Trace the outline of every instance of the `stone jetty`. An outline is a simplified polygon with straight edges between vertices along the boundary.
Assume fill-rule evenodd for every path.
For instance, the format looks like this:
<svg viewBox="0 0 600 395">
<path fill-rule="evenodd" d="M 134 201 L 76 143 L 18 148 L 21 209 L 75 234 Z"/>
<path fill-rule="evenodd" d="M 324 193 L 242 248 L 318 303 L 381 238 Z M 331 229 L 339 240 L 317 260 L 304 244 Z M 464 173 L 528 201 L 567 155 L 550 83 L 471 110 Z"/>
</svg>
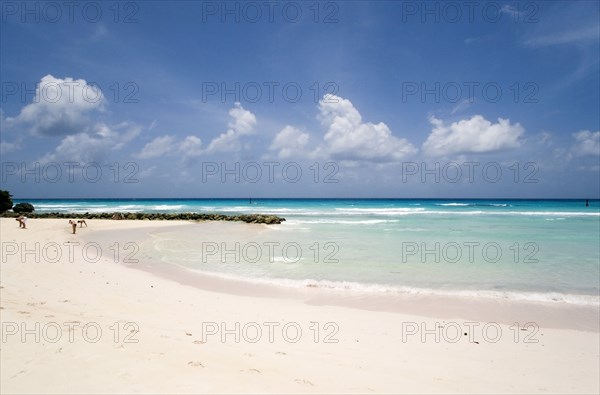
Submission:
<svg viewBox="0 0 600 395">
<path fill-rule="evenodd" d="M 280 224 L 286 219 L 275 215 L 253 214 L 233 215 L 202 213 L 131 213 L 127 212 L 99 213 L 61 213 L 57 212 L 41 213 L 32 212 L 25 214 L 28 218 L 48 218 L 71 219 L 75 218 L 80 219 L 99 219 L 122 220 L 177 220 L 200 221 L 239 221 L 249 223 L 255 223 L 272 225 L 273 224 Z M 5 212 L 1 217 L 18 217 L 19 214 L 11 212 Z"/>
</svg>

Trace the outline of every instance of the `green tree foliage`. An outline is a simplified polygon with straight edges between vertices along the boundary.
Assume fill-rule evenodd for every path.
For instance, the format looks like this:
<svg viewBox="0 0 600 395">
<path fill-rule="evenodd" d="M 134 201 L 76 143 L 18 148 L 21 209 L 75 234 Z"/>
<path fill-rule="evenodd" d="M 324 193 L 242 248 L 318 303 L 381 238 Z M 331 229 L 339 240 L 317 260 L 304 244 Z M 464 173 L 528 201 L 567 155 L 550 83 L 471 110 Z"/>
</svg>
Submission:
<svg viewBox="0 0 600 395">
<path fill-rule="evenodd" d="M 18 203 L 13 207 L 13 211 L 20 214 L 25 213 L 30 213 L 34 211 L 35 210 L 33 205 L 29 203 Z"/>
<path fill-rule="evenodd" d="M 0 190 L 0 214 L 5 212 L 9 210 L 13 207 L 13 203 L 11 193 L 10 195 L 9 191 L 4 190 Z"/>
</svg>

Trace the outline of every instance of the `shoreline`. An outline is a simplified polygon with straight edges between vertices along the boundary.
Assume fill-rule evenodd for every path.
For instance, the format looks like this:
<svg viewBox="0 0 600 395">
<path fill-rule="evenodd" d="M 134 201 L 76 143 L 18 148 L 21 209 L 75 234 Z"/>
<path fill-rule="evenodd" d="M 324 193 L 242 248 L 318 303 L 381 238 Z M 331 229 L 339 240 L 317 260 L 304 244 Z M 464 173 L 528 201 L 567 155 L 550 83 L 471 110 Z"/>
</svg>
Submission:
<svg viewBox="0 0 600 395">
<path fill-rule="evenodd" d="M 440 318 L 446 320 L 457 319 L 493 322 L 509 325 L 515 322 L 535 322 L 548 328 L 561 329 L 568 329 L 587 332 L 600 332 L 598 308 L 594 306 L 583 306 L 564 303 L 552 303 L 506 300 L 487 298 L 442 296 L 434 295 L 379 295 L 340 290 L 331 290 L 309 286 L 304 288 L 288 287 L 281 285 L 256 282 L 246 279 L 235 279 L 208 272 L 186 268 L 173 264 L 158 265 L 154 264 L 141 264 L 130 268 L 143 271 L 186 286 L 190 286 L 206 291 L 242 297 L 257 297 L 266 299 L 281 298 L 296 300 L 308 305 L 321 306 L 334 306 L 362 310 L 401 314 L 407 314 L 429 318 Z"/>
<path fill-rule="evenodd" d="M 458 304 L 445 298 L 428 304 L 421 300 L 407 301 L 398 312 L 378 310 L 377 301 L 371 301 L 371 310 L 340 305 L 333 292 L 311 288 L 303 289 L 298 297 L 253 294 L 234 284 L 204 277 L 211 290 L 179 282 L 193 278 L 187 273 L 172 279 L 124 263 L 122 254 L 116 260 L 110 248 L 97 262 L 86 261 L 77 255 L 71 262 L 65 252 L 57 262 L 20 260 L 13 255 L 4 256 L 1 263 L 1 318 L 5 340 L 1 344 L 0 356 L 3 368 L 0 373 L 2 393 L 54 393 L 101 392 L 214 393 L 250 392 L 271 393 L 438 393 L 442 392 L 479 393 L 539 393 L 546 392 L 579 393 L 598 392 L 599 341 L 596 331 L 555 328 L 543 322 L 548 312 L 536 305 L 529 311 L 542 321 L 538 326 L 526 325 L 530 320 L 519 320 L 519 326 L 479 317 L 481 321 L 459 318 Z M 72 235 L 63 220 L 30 220 L 27 230 L 18 229 L 11 219 L 0 219 L 3 243 L 56 243 L 70 248 L 91 239 L 103 246 L 104 230 L 123 243 L 122 232 L 128 232 L 131 240 L 148 233 L 148 221 L 90 221 L 90 226 Z M 247 232 L 251 229 L 270 230 L 266 225 L 217 222 L 194 223 L 206 232 Z M 33 334 L 23 336 L 23 332 L 7 335 L 12 323 L 32 328 L 51 328 L 53 323 L 63 328 L 63 337 L 55 343 L 42 331 L 37 342 Z M 102 330 L 103 335 L 97 342 L 83 341 L 81 327 L 93 324 Z M 185 223 L 164 220 L 151 226 L 169 230 Z M 466 304 L 461 307 L 467 313 L 487 309 Z M 567 326 L 580 318 L 569 314 L 561 316 Z M 507 306 L 507 316 L 516 318 L 514 305 Z M 79 324 L 73 332 L 64 328 L 70 321 Z M 487 311 L 498 316 L 503 312 L 498 307 Z M 124 337 L 132 337 L 137 343 L 124 342 Z M 532 317 L 525 308 L 520 317 Z M 454 337 L 457 328 L 466 335 Z M 263 331 L 256 341 L 256 329 Z M 292 328 L 287 335 L 281 328 Z M 298 328 L 302 336 L 293 336 Z"/>
<path fill-rule="evenodd" d="M 600 313 L 598 304 L 579 304 L 560 301 L 556 302 L 508 299 L 494 296 L 481 296 L 445 295 L 426 293 L 412 293 L 400 291 L 392 293 L 384 292 L 380 293 L 351 289 L 329 288 L 318 285 L 319 281 L 309 280 L 292 280 L 297 283 L 308 282 L 303 287 L 278 283 L 278 278 L 268 279 L 249 278 L 185 267 L 174 263 L 160 262 L 153 258 L 144 257 L 144 260 L 133 264 L 124 264 L 128 268 L 139 270 L 183 285 L 190 286 L 206 291 L 221 293 L 239 297 L 284 298 L 299 301 L 311 305 L 325 305 L 391 313 L 406 314 L 431 318 L 462 319 L 481 321 L 492 321 L 510 325 L 515 322 L 528 322 L 532 321 L 550 328 L 600 332 Z M 108 251 L 117 240 L 139 243 L 149 240 L 153 232 L 165 230 L 166 221 L 152 220 L 147 222 L 137 223 L 134 229 L 121 229 L 105 224 L 108 229 L 95 229 L 92 236 L 83 235 L 82 239 L 88 242 L 100 242 L 103 249 Z M 241 238 L 246 232 L 269 231 L 268 225 L 263 223 L 253 223 L 245 224 L 232 222 L 181 220 L 169 220 L 168 229 L 196 227 L 200 224 L 217 228 L 216 232 L 232 233 Z M 126 219 L 115 224 L 139 222 Z M 567 296 L 581 296 L 573 294 L 560 294 Z"/>
<path fill-rule="evenodd" d="M 195 270 L 175 265 L 166 265 L 160 266 L 143 264 L 133 268 L 185 285 L 208 291 L 243 297 L 282 298 L 297 300 L 308 305 L 321 306 L 332 306 L 371 311 L 376 311 L 397 314 L 406 314 L 428 318 L 440 318 L 446 320 L 456 319 L 492 322 L 509 325 L 515 322 L 535 322 L 548 328 L 600 333 L 598 306 L 584 306 L 561 303 L 536 302 L 494 299 L 490 298 L 428 295 L 380 295 L 341 290 L 332 290 L 308 286 L 304 288 L 289 287 L 252 281 L 247 279 L 228 278 L 217 274 Z"/>
<path fill-rule="evenodd" d="M 306 282 L 304 286 L 283 285 L 278 278 L 268 279 L 249 278 L 185 267 L 174 263 L 167 263 L 148 258 L 144 261 L 128 267 L 140 270 L 186 285 L 209 291 L 241 296 L 269 298 L 281 297 L 302 301 L 307 304 L 335 306 L 392 313 L 403 313 L 428 317 L 472 319 L 478 321 L 495 321 L 506 324 L 534 321 L 551 328 L 600 332 L 600 315 L 597 304 L 585 305 L 560 301 L 554 302 L 506 299 L 498 297 L 429 294 L 425 292 L 421 294 L 412 294 L 407 292 L 379 293 L 352 289 L 328 288 L 320 286 L 318 281 L 310 280 L 293 280 L 296 284 Z M 133 238 L 137 242 L 149 238 L 150 234 L 162 228 L 149 224 L 147 228 L 138 230 L 145 233 Z M 95 235 L 107 245 L 112 238 L 121 239 L 121 234 L 108 234 L 101 231 Z M 230 224 L 229 231 L 238 226 L 243 227 L 248 226 L 243 224 Z M 183 228 L 191 225 L 187 222 L 183 221 L 176 226 Z M 251 225 L 255 231 L 259 225 Z M 242 227 L 236 232 L 245 231 Z M 260 230 L 269 231 L 268 227 Z"/>
</svg>

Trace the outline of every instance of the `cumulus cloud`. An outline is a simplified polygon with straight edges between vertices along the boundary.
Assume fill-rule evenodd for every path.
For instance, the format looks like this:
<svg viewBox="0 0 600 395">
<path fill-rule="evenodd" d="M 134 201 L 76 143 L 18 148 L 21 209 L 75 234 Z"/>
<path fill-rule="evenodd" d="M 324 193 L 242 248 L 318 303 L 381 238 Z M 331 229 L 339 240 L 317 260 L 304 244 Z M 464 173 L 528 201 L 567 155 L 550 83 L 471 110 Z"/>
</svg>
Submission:
<svg viewBox="0 0 600 395">
<path fill-rule="evenodd" d="M 254 114 L 244 109 L 240 103 L 235 103 L 235 106 L 229 110 L 229 114 L 232 118 L 228 125 L 228 130 L 214 138 L 204 150 L 202 141 L 199 137 L 192 135 L 188 135 L 184 139 L 180 140 L 171 135 L 166 135 L 160 136 L 149 142 L 135 156 L 141 159 L 148 159 L 171 155 L 180 155 L 185 159 L 199 156 L 208 153 L 237 151 L 241 149 L 240 137 L 253 134 L 253 129 L 256 123 L 256 118 Z"/>
<path fill-rule="evenodd" d="M 142 149 L 137 155 L 138 158 L 143 159 L 147 159 L 159 157 L 171 152 L 173 149 L 175 138 L 170 135 L 164 135 L 156 138 L 150 142 L 145 145 Z"/>
<path fill-rule="evenodd" d="M 305 147 L 309 140 L 309 134 L 305 133 L 298 129 L 291 126 L 287 125 L 277 134 L 269 148 L 269 150 L 277 152 L 277 156 L 282 159 L 288 158 L 302 153 L 303 148 Z"/>
<path fill-rule="evenodd" d="M 376 162 L 397 161 L 417 152 L 416 148 L 405 139 L 394 136 L 388 126 L 382 122 L 375 124 L 368 122 L 363 122 L 361 115 L 349 100 L 327 93 L 319 103 L 320 117 L 323 124 L 328 128 L 324 138 L 324 144 L 320 149 L 333 158 L 345 160 L 363 160 Z"/>
<path fill-rule="evenodd" d="M 193 157 L 198 156 L 202 154 L 202 150 L 201 149 L 202 143 L 201 139 L 195 136 L 192 135 L 188 136 L 180 143 L 179 150 L 185 157 Z"/>
<path fill-rule="evenodd" d="M 440 156 L 456 154 L 479 153 L 485 153 L 520 147 L 521 143 L 519 139 L 525 131 L 519 123 L 511 124 L 509 119 L 498 118 L 498 123 L 492 123 L 479 114 L 469 118 L 446 125 L 443 121 L 434 117 L 430 117 L 430 121 L 433 126 L 432 131 L 423 145 L 424 152 L 431 156 Z"/>
<path fill-rule="evenodd" d="M 66 161 L 85 162 L 96 162 L 110 153 L 110 152 L 119 150 L 128 142 L 135 138 L 140 133 L 141 128 L 137 125 L 126 122 L 117 125 L 111 126 L 101 123 L 95 124 L 88 133 L 81 133 L 65 136 L 55 150 L 41 158 L 40 162 Z"/>
<path fill-rule="evenodd" d="M 17 143 L 11 143 L 4 141 L 0 141 L 0 154 L 4 155 L 5 154 L 18 150 L 21 146 Z"/>
<path fill-rule="evenodd" d="M 229 127 L 227 131 L 221 134 L 210 142 L 206 151 L 210 153 L 219 152 L 232 152 L 239 151 L 241 148 L 240 138 L 247 135 L 253 134 L 253 130 L 256 123 L 256 118 L 253 113 L 243 108 L 239 102 L 236 102 L 234 106 L 229 112 L 229 114 L 233 119 L 228 125 Z"/>
<path fill-rule="evenodd" d="M 2 118 L 2 130 L 4 135 L 17 131 L 28 133 L 35 136 L 52 137 L 60 137 L 60 142 L 53 151 L 46 153 L 40 160 L 44 162 L 60 160 L 73 161 L 93 161 L 105 156 L 108 152 L 121 149 L 124 145 L 134 139 L 142 131 L 140 126 L 127 122 L 110 125 L 92 118 L 93 114 L 103 112 L 105 99 L 100 89 L 87 83 L 84 79 L 75 79 L 68 77 L 61 79 L 48 74 L 37 84 L 33 101 L 23 107 L 17 116 Z M 24 138 L 23 133 L 18 133 L 15 142 L 2 141 L 2 154 L 19 149 Z"/>
<path fill-rule="evenodd" d="M 230 129 L 241 135 L 251 134 L 254 127 L 256 123 L 256 118 L 254 114 L 249 111 L 244 109 L 239 102 L 235 102 L 234 107 L 229 111 L 229 115 L 234 119 L 228 125 Z"/>
<path fill-rule="evenodd" d="M 66 136 L 57 147 L 54 152 L 46 155 L 40 160 L 42 163 L 58 161 L 62 160 L 80 162 L 96 162 L 102 153 L 108 151 L 111 146 L 111 142 L 107 139 L 93 137 L 85 133 L 80 133 L 78 134 Z"/>
<path fill-rule="evenodd" d="M 592 132 L 588 130 L 584 130 L 573 134 L 573 137 L 576 141 L 571 150 L 572 156 L 584 156 L 593 155 L 600 156 L 600 131 Z"/>
<path fill-rule="evenodd" d="M 145 145 L 140 152 L 135 155 L 137 158 L 146 159 L 156 158 L 169 155 L 181 155 L 186 158 L 198 156 L 202 154 L 202 150 L 201 149 L 202 143 L 201 139 L 196 136 L 190 135 L 179 141 L 173 136 L 169 135 L 166 135 L 157 137 L 153 140 Z"/>
<path fill-rule="evenodd" d="M 9 128 L 15 125 L 23 125 L 31 134 L 43 136 L 60 136 L 73 135 L 89 131 L 90 120 L 89 115 L 95 111 L 103 110 L 105 99 L 100 89 L 89 84 L 83 79 L 75 79 L 67 77 L 63 79 L 57 78 L 51 75 L 45 75 L 37 85 L 33 102 L 23 107 L 17 116 L 6 118 L 6 122 Z"/>
</svg>

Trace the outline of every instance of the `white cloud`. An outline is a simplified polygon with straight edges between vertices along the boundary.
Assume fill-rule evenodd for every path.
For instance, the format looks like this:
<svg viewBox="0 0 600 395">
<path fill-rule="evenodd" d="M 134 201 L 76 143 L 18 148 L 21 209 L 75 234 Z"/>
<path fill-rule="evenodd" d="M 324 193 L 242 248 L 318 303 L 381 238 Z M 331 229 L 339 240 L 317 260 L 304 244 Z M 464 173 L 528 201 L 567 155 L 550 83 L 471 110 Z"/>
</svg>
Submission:
<svg viewBox="0 0 600 395">
<path fill-rule="evenodd" d="M 120 149 L 127 143 L 131 141 L 141 133 L 142 129 L 139 125 L 134 124 L 130 122 L 123 122 L 110 128 L 103 124 L 105 128 L 104 127 L 103 133 L 98 133 L 102 136 L 105 136 L 113 139 L 115 142 L 114 149 Z"/>
<path fill-rule="evenodd" d="M 236 102 L 234 107 L 229 111 L 229 115 L 234 119 L 228 124 L 229 129 L 211 141 L 206 151 L 210 153 L 219 152 L 232 152 L 239 151 L 241 148 L 240 137 L 253 134 L 253 130 L 256 123 L 256 118 L 253 113 L 243 108 L 239 102 Z"/>
<path fill-rule="evenodd" d="M 247 134 L 251 134 L 254 127 L 256 123 L 256 118 L 254 114 L 249 111 L 244 109 L 239 102 L 236 102 L 233 108 L 229 110 L 229 114 L 233 119 L 228 125 L 230 129 L 241 135 Z"/>
<path fill-rule="evenodd" d="M 471 99 L 465 99 L 461 101 L 452 109 L 451 114 L 453 115 L 456 113 L 461 112 L 465 110 L 470 107 L 473 102 Z"/>
<path fill-rule="evenodd" d="M 319 103 L 320 117 L 323 124 L 328 128 L 324 138 L 324 146 L 320 149 L 332 157 L 343 160 L 363 160 L 377 162 L 394 161 L 402 159 L 417 152 L 416 148 L 405 139 L 394 136 L 388 126 L 382 122 L 376 124 L 363 122 L 360 114 L 350 101 L 334 95 L 326 94 Z"/>
<path fill-rule="evenodd" d="M 297 155 L 302 154 L 303 149 L 309 141 L 309 135 L 294 127 L 287 125 L 277 134 L 269 148 L 272 151 L 277 151 L 277 156 L 282 159 L 288 158 Z"/>
<path fill-rule="evenodd" d="M 576 142 L 572 147 L 571 151 L 574 156 L 584 156 L 593 155 L 600 156 L 600 131 L 592 132 L 588 130 L 584 130 L 573 134 L 573 138 L 574 138 Z"/>
<path fill-rule="evenodd" d="M 511 124 L 509 119 L 498 118 L 498 123 L 492 123 L 480 115 L 476 115 L 471 118 L 445 125 L 443 121 L 434 117 L 430 117 L 430 122 L 434 126 L 431 133 L 423 145 L 424 152 L 431 156 L 439 156 L 455 154 L 476 153 L 485 153 L 520 147 L 521 143 L 519 139 L 524 132 L 523 128 L 519 123 Z"/>
<path fill-rule="evenodd" d="M 525 40 L 524 45 L 534 47 L 539 47 L 563 44 L 567 44 L 598 40 L 600 36 L 600 25 L 596 24 L 588 26 L 580 26 L 579 28 L 571 30 L 559 32 L 555 32 L 548 34 L 535 37 Z"/>
<path fill-rule="evenodd" d="M 140 133 L 141 129 L 138 125 L 124 122 L 113 127 L 102 123 L 95 124 L 88 133 L 81 133 L 65 136 L 55 150 L 41 158 L 40 162 L 45 163 L 55 161 L 96 162 L 111 152 L 119 150 L 127 143 L 133 139 Z"/>
<path fill-rule="evenodd" d="M 169 153 L 173 151 L 175 139 L 173 136 L 168 135 L 164 135 L 156 138 L 150 142 L 145 145 L 142 149 L 136 156 L 141 159 L 147 159 L 159 157 Z"/>
<path fill-rule="evenodd" d="M 192 135 L 188 136 L 180 143 L 178 151 L 182 153 L 184 157 L 191 157 L 200 156 L 202 153 L 201 147 L 202 143 L 201 139 L 195 136 Z"/>
<path fill-rule="evenodd" d="M 229 110 L 229 114 L 232 118 L 228 125 L 229 129 L 212 140 L 207 148 L 203 150 L 202 141 L 198 136 L 190 135 L 179 141 L 174 136 L 170 135 L 159 136 L 144 146 L 135 156 L 141 159 L 148 159 L 171 155 L 181 154 L 185 158 L 197 157 L 206 153 L 233 151 L 237 151 L 241 149 L 240 137 L 253 134 L 253 129 L 256 123 L 256 118 L 254 114 L 244 109 L 240 103 L 235 103 L 235 106 Z M 153 121 L 151 127 L 156 126 Z"/>
<path fill-rule="evenodd" d="M 19 149 L 20 149 L 20 145 L 17 143 L 11 143 L 4 141 L 0 141 L 0 154 L 4 155 L 4 154 L 15 151 Z"/>
<path fill-rule="evenodd" d="M 139 178 L 142 179 L 148 178 L 155 174 L 157 167 L 158 166 L 151 166 L 147 168 L 139 172 Z"/>
<path fill-rule="evenodd" d="M 551 133 L 545 131 L 540 133 L 536 136 L 538 138 L 539 144 L 552 144 L 553 137 Z"/>
<path fill-rule="evenodd" d="M 97 162 L 101 155 L 110 149 L 111 143 L 109 140 L 91 136 L 85 133 L 80 134 L 65 136 L 54 152 L 45 156 L 39 161 L 43 162 L 53 162 L 61 159 L 67 161 L 80 162 Z"/>
<path fill-rule="evenodd" d="M 10 128 L 14 125 L 25 125 L 28 131 L 34 135 L 57 136 L 73 135 L 89 131 L 89 113 L 102 110 L 105 102 L 102 92 L 96 87 L 90 85 L 83 79 L 74 80 L 68 77 L 64 79 L 56 78 L 51 75 L 45 75 L 37 86 L 33 102 L 22 108 L 18 116 L 6 119 L 7 124 Z"/>
<path fill-rule="evenodd" d="M 142 159 L 150 159 L 170 155 L 182 154 L 184 158 L 199 156 L 203 153 L 201 149 L 202 143 L 201 139 L 193 135 L 189 135 L 179 142 L 174 136 L 168 135 L 167 135 L 157 137 L 153 140 L 145 145 L 140 152 L 134 155 L 136 157 Z"/>
<path fill-rule="evenodd" d="M 238 151 L 242 148 L 239 139 L 240 135 L 235 133 L 236 132 L 230 129 L 226 132 L 221 134 L 217 137 L 211 141 L 207 149 L 208 152 L 231 152 Z"/>
<path fill-rule="evenodd" d="M 36 136 L 57 136 L 61 138 L 59 145 L 52 151 L 44 155 L 40 160 L 44 162 L 60 160 L 89 162 L 105 156 L 110 151 L 118 150 L 139 135 L 141 128 L 137 125 L 127 122 L 111 125 L 91 119 L 91 115 L 103 111 L 105 103 L 105 99 L 100 89 L 89 84 L 83 79 L 63 78 L 56 78 L 50 74 L 43 77 L 37 85 L 33 102 L 25 105 L 17 116 L 3 119 L 2 125 L 3 131 L 22 130 Z M 3 142 L 2 152 L 7 152 L 19 148 L 18 142 L 24 138 L 21 134 L 15 143 Z"/>
</svg>

